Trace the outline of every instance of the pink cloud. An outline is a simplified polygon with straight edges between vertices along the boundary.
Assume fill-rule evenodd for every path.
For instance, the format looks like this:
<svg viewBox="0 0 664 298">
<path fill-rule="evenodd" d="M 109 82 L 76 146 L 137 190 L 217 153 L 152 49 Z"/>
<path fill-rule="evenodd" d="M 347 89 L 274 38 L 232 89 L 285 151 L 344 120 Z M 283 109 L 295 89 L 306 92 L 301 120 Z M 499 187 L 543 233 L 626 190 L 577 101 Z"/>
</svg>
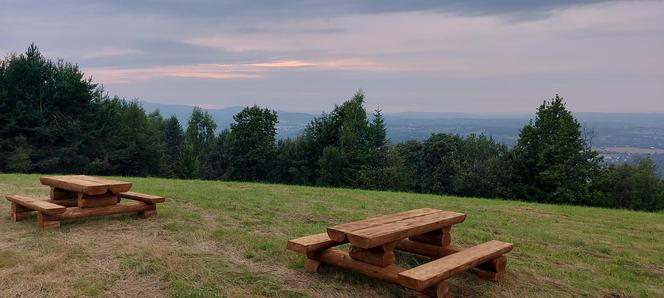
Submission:
<svg viewBox="0 0 664 298">
<path fill-rule="evenodd" d="M 122 56 L 136 54 L 143 54 L 144 52 L 140 50 L 124 48 L 105 47 L 97 52 L 84 55 L 84 58 L 92 59 L 99 58 L 105 58 L 109 57 Z"/>
<path fill-rule="evenodd" d="M 293 60 L 279 60 L 251 63 L 225 64 L 203 64 L 181 65 L 171 65 L 137 68 L 122 68 L 114 67 L 92 68 L 85 70 L 90 74 L 98 81 L 105 83 L 127 83 L 139 80 L 146 80 L 161 77 L 176 77 L 210 79 L 256 79 L 265 76 L 267 72 L 279 69 L 302 69 L 335 70 L 378 70 L 385 69 L 380 65 L 367 60 L 333 60 L 315 61 Z"/>
</svg>

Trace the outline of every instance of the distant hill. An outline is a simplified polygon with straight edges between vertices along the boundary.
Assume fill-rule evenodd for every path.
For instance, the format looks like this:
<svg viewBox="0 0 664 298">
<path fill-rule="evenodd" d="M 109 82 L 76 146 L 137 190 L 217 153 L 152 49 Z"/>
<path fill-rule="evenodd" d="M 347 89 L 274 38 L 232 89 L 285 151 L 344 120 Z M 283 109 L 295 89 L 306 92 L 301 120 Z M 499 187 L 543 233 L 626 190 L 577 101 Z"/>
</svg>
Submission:
<svg viewBox="0 0 664 298">
<path fill-rule="evenodd" d="M 602 154 L 607 162 L 613 163 L 630 162 L 641 156 L 649 155 L 659 165 L 660 169 L 664 169 L 664 155 L 660 149 L 664 149 L 664 114 L 648 113 L 609 113 L 582 112 L 573 114 L 583 126 L 595 149 Z M 410 112 L 384 113 L 388 137 L 394 144 L 410 140 L 424 140 L 434 133 L 442 133 L 463 135 L 476 134 L 485 134 L 511 147 L 517 140 L 520 130 L 535 114 L 482 114 L 460 113 Z M 284 111 L 277 111 L 279 120 L 277 127 L 278 138 L 297 137 L 311 120 L 318 115 Z M 165 116 L 175 115 L 185 127 L 192 110 L 193 106 L 152 103 L 143 101 L 142 105 L 146 111 L 160 110 L 161 114 Z M 244 107 L 230 107 L 222 109 L 205 109 L 212 115 L 220 130 L 228 127 L 233 121 L 233 115 L 241 111 Z M 660 175 L 664 178 L 664 171 L 660 171 Z"/>
<path fill-rule="evenodd" d="M 406 112 L 385 114 L 386 124 L 389 138 L 396 143 L 412 139 L 421 140 L 428 138 L 432 133 L 446 133 L 463 135 L 484 133 L 509 146 L 513 145 L 517 138 L 519 131 L 533 116 L 532 114 L 481 114 L 459 113 Z M 607 147 L 664 148 L 664 114 L 644 113 L 593 113 L 583 112 L 574 114 L 591 137 L 594 147 Z M 293 137 L 299 135 L 307 124 L 317 115 L 305 113 L 282 111 L 277 111 L 279 116 L 278 133 L 279 138 Z M 166 116 L 175 115 L 185 127 L 193 107 L 186 105 L 161 104 L 144 101 L 140 103 L 148 111 L 159 109 L 162 115 Z M 228 127 L 233 121 L 232 116 L 240 111 L 243 107 L 230 107 L 222 109 L 207 109 L 217 123 L 220 129 Z"/>
</svg>

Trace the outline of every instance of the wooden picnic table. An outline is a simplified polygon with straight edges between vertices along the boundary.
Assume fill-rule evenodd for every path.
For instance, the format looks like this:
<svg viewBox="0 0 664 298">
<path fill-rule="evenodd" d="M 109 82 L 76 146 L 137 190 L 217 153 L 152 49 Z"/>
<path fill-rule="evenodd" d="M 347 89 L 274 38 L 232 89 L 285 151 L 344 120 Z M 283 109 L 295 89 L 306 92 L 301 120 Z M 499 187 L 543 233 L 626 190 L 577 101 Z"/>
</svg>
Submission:
<svg viewBox="0 0 664 298">
<path fill-rule="evenodd" d="M 44 176 L 40 178 L 41 183 L 50 187 L 49 200 L 40 200 L 20 195 L 10 195 L 6 197 L 12 204 L 11 216 L 14 221 L 19 221 L 28 218 L 35 210 L 37 214 L 37 224 L 39 229 L 60 227 L 60 220 L 112 214 L 137 212 L 144 217 L 156 215 L 156 204 L 164 202 L 165 198 L 158 196 L 143 194 L 129 191 L 132 186 L 131 182 L 121 181 L 83 175 L 66 175 L 64 176 Z M 119 204 L 122 198 L 130 199 L 134 202 L 124 204 Z"/>
<path fill-rule="evenodd" d="M 379 279 L 398 284 L 431 296 L 443 297 L 447 296 L 448 286 L 445 279 L 471 268 L 485 279 L 496 280 L 505 274 L 506 257 L 502 255 L 513 249 L 511 244 L 495 240 L 467 249 L 451 244 L 451 227 L 465 220 L 466 214 L 429 208 L 423 208 L 403 212 L 370 218 L 329 227 L 325 233 L 302 237 L 288 242 L 287 249 L 307 255 L 305 270 L 317 273 L 322 263 L 348 269 Z M 406 269 L 395 265 L 395 249 L 438 259 L 411 269 Z M 332 248 L 345 243 L 351 243 L 348 251 Z"/>
</svg>

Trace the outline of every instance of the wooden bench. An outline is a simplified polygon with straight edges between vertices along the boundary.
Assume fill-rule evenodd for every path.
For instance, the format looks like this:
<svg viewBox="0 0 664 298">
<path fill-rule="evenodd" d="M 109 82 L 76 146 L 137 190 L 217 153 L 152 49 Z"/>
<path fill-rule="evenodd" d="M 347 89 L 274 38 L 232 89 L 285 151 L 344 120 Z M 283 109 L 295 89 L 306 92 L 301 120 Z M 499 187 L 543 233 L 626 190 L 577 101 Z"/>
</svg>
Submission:
<svg viewBox="0 0 664 298">
<path fill-rule="evenodd" d="M 166 202 L 164 197 L 134 192 L 126 191 L 128 192 L 121 192 L 120 195 L 121 198 L 125 198 L 140 201 L 149 204 L 154 204 Z"/>
<path fill-rule="evenodd" d="M 482 278 L 495 281 L 504 275 L 507 258 L 503 255 L 513 249 L 511 244 L 498 241 L 491 241 L 467 249 L 451 244 L 451 224 L 462 222 L 466 216 L 460 213 L 424 208 L 338 225 L 327 229 L 327 233 L 306 236 L 288 241 L 287 249 L 308 256 L 303 267 L 310 272 L 318 272 L 322 263 L 351 270 L 381 280 L 398 284 L 434 297 L 447 297 L 448 286 L 445 280 L 452 276 L 471 269 Z M 407 269 L 394 265 L 394 249 L 430 257 L 436 260 L 411 269 Z M 351 244 L 349 251 L 332 248 L 348 242 Z"/>
<path fill-rule="evenodd" d="M 409 270 L 399 273 L 399 282 L 408 287 L 420 291 L 433 286 L 456 274 L 466 271 L 471 268 L 498 257 L 512 250 L 512 244 L 495 240 L 488 242 L 475 246 L 419 266 Z"/>
</svg>

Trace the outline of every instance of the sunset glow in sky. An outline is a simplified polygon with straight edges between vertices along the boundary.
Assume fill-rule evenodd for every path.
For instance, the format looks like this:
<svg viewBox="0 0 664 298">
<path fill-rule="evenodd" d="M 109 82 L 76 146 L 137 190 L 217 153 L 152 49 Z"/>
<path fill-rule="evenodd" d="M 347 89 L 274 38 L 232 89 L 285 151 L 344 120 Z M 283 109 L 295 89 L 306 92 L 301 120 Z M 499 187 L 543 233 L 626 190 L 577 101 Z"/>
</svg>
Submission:
<svg viewBox="0 0 664 298">
<path fill-rule="evenodd" d="M 361 88 L 366 92 L 369 108 L 379 107 L 385 111 L 418 111 L 504 113 L 532 112 L 540 102 L 560 93 L 573 111 L 634 112 L 664 112 L 664 1 L 358 1 L 177 1 L 26 1 L 0 0 L 0 55 L 23 51 L 34 41 L 46 56 L 78 63 L 84 72 L 103 85 L 110 94 L 156 102 L 221 107 L 256 104 L 283 110 L 316 112 L 329 109 Z"/>
</svg>

